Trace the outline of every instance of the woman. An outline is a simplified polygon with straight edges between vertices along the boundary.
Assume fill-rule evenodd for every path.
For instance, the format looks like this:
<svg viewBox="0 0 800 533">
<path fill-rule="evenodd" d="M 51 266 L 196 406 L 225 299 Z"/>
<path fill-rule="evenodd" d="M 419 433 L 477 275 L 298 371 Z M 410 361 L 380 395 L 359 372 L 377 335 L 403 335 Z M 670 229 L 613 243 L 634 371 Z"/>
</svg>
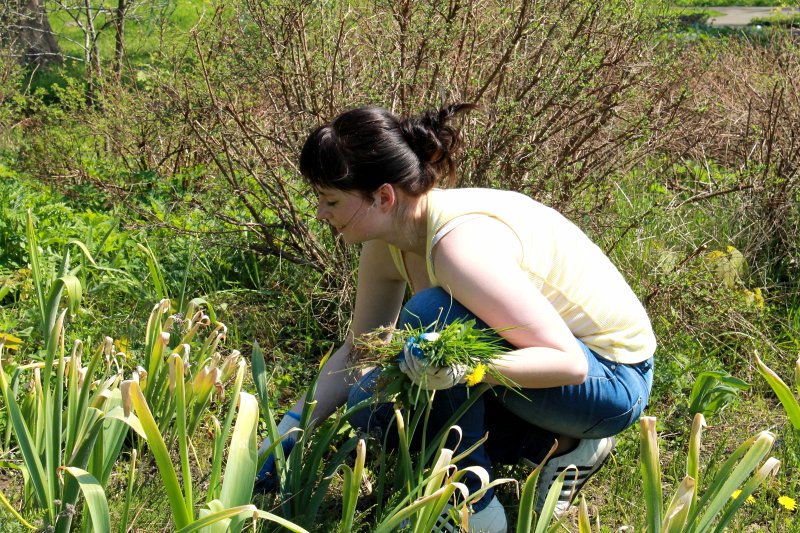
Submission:
<svg viewBox="0 0 800 533">
<path fill-rule="evenodd" d="M 575 226 L 557 212 L 519 193 L 485 189 L 440 189 L 455 180 L 454 155 L 460 139 L 449 120 L 474 106 L 457 105 L 403 120 L 379 107 L 365 107 L 348 111 L 312 133 L 302 147 L 300 170 L 318 194 L 317 218 L 331 224 L 347 244 L 362 244 L 354 314 L 349 336 L 324 366 L 317 388 L 315 418 L 326 418 L 347 401 L 352 404 L 372 394 L 375 373 L 353 377 L 346 371 L 354 337 L 381 327 L 408 324 L 415 328 L 439 321 L 438 327 L 455 319 L 476 318 L 479 326 L 496 329 L 511 348 L 496 363 L 501 374 L 521 387 L 522 396 L 494 386 L 494 394 L 484 394 L 459 422 L 464 434 L 460 449 L 465 449 L 489 431 L 489 439 L 463 461 L 491 470 L 491 461 L 514 462 L 524 457 L 536 463 L 557 437 L 558 449 L 540 477 L 538 509 L 554 477 L 570 463 L 579 466 L 578 481 L 568 481 L 559 500 L 559 512 L 565 511 L 581 486 L 601 465 L 614 447 L 613 436 L 634 423 L 649 399 L 655 339 L 645 310 L 610 260 Z M 437 389 L 433 423 L 445 421 L 466 395 L 460 369 L 432 369 L 406 361 L 400 365 L 413 381 Z M 503 532 L 506 528 L 505 513 L 491 490 L 471 508 L 470 531 Z M 392 413 L 379 406 L 352 421 L 365 429 L 386 429 Z M 282 434 L 295 426 L 304 400 L 299 401 L 278 425 Z M 269 489 L 273 460 L 259 474 L 256 490 Z M 413 296 L 402 304 L 408 286 Z M 477 489 L 477 478 L 467 482 Z"/>
</svg>

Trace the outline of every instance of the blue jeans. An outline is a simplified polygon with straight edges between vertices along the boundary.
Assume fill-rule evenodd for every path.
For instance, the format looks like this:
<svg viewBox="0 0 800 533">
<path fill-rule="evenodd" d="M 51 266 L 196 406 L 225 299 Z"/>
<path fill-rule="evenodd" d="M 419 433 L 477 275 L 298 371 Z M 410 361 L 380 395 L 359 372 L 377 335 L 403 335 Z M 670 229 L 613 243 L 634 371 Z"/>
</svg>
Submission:
<svg viewBox="0 0 800 533">
<path fill-rule="evenodd" d="M 462 466 L 481 466 L 492 476 L 492 462 L 514 464 L 524 457 L 538 463 L 559 435 L 581 439 L 609 437 L 623 431 L 637 420 L 648 402 L 653 378 L 653 358 L 635 365 L 619 364 L 602 358 L 579 341 L 588 362 L 587 377 L 583 384 L 539 389 L 521 389 L 521 394 L 498 386 L 480 397 L 458 422 L 463 432 L 458 450 L 468 449 L 488 432 L 488 440 L 464 459 Z M 436 330 L 457 319 L 476 320 L 476 328 L 489 327 L 441 288 L 431 288 L 419 292 L 408 301 L 401 312 L 398 327 L 407 325 L 412 328 L 429 327 Z M 428 427 L 428 435 L 435 435 L 464 401 L 470 392 L 464 384 L 436 392 Z M 391 403 L 378 403 L 353 415 L 350 423 L 361 430 L 386 436 L 389 443 L 393 441 L 389 428 L 393 428 L 394 412 Z M 376 369 L 364 376 L 350 391 L 347 406 L 352 406 L 373 395 L 380 370 Z M 492 489 L 473 507 L 477 512 L 487 505 L 494 494 Z M 466 483 L 471 492 L 479 488 L 479 478 L 468 473 Z"/>
</svg>

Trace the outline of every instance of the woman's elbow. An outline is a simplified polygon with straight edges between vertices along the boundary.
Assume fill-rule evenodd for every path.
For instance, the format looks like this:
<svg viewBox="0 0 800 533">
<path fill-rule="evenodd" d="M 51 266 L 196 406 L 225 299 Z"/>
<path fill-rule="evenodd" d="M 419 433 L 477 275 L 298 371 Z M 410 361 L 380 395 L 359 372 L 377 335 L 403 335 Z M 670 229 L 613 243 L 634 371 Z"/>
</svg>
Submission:
<svg viewBox="0 0 800 533">
<path fill-rule="evenodd" d="M 582 351 L 579 353 L 571 354 L 572 363 L 570 366 L 569 377 L 570 381 L 569 385 L 580 385 L 584 383 L 588 374 L 588 362 Z"/>
</svg>

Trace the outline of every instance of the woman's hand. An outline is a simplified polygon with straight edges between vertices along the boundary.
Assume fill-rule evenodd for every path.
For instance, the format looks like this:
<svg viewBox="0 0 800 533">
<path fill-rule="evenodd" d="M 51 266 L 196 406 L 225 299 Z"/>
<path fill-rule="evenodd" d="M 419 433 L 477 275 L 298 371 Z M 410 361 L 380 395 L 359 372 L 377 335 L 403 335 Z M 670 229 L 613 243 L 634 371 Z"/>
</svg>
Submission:
<svg viewBox="0 0 800 533">
<path fill-rule="evenodd" d="M 399 362 L 399 368 L 416 384 L 425 390 L 438 390 L 450 388 L 465 381 L 465 377 L 468 372 L 467 366 L 459 365 L 454 365 L 443 367 L 430 365 L 425 356 L 425 343 L 435 341 L 438 336 L 436 332 L 422 333 L 419 338 L 411 337 L 405 343 L 403 350 L 403 356 Z"/>
<path fill-rule="evenodd" d="M 254 486 L 254 493 L 267 493 L 276 491 L 278 488 L 278 480 L 274 452 L 270 452 L 262 467 L 257 474 Z M 285 458 L 290 454 L 295 444 L 300 431 L 295 431 L 299 426 L 299 419 L 297 414 L 290 412 L 283 417 L 277 427 L 279 435 L 283 436 L 280 442 Z M 271 440 L 267 437 L 262 443 L 259 450 L 259 455 L 266 452 L 272 447 Z"/>
</svg>

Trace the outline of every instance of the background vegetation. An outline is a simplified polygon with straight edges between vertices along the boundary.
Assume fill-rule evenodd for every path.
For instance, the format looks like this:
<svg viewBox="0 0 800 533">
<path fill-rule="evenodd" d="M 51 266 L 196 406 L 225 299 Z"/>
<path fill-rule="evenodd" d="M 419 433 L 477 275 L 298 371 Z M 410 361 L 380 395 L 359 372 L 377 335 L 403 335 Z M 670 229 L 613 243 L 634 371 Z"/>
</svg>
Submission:
<svg viewBox="0 0 800 533">
<path fill-rule="evenodd" d="M 647 306 L 659 339 L 655 390 L 647 413 L 658 418 L 665 481 L 683 478 L 683 459 L 695 410 L 707 416 L 704 463 L 711 473 L 738 443 L 761 429 L 774 432 L 781 469 L 735 517 L 735 530 L 793 531 L 794 516 L 777 498 L 798 498 L 800 441 L 769 386 L 759 376 L 752 356 L 757 352 L 780 376 L 791 377 L 800 346 L 800 93 L 800 46 L 790 29 L 768 27 L 731 31 L 684 25 L 665 4 L 633 0 L 597 3 L 586 0 L 305 2 L 178 2 L 146 0 L 129 4 L 120 18 L 120 4 L 44 2 L 63 60 L 29 56 L 11 30 L 21 26 L 22 2 L 0 4 L 0 22 L 8 28 L 0 43 L 0 331 L 20 340 L 2 359 L 5 371 L 45 356 L 26 226 L 30 208 L 45 272 L 54 280 L 70 249 L 72 267 L 85 292 L 80 308 L 68 318 L 68 340 L 116 338 L 126 375 L 145 359 L 147 314 L 162 298 L 171 298 L 176 312 L 201 295 L 228 329 L 223 354 L 237 348 L 249 359 L 255 339 L 266 353 L 271 407 L 280 410 L 309 383 L 321 358 L 348 327 L 355 254 L 313 219 L 314 198 L 298 179 L 297 154 L 307 131 L 346 108 L 373 102 L 404 115 L 452 101 L 478 102 L 482 107 L 462 124 L 467 148 L 459 168 L 460 184 L 517 189 L 561 210 L 590 234 L 615 261 Z M 587 500 L 605 528 L 644 527 L 646 514 L 638 480 L 638 435 L 633 428 L 622 435 L 614 460 L 586 489 Z M 132 527 L 153 531 L 175 526 L 155 476 L 139 476 L 131 517 Z M 24 487 L 14 439 L 5 438 L 0 487 L 20 509 Z M 729 379 L 698 379 L 710 370 L 751 385 L 742 390 Z M 518 501 L 510 489 L 500 494 L 511 516 Z M 198 457 L 215 445 L 195 434 Z M 126 470 L 119 467 L 109 481 L 123 487 Z M 110 501 L 113 517 L 122 514 L 122 497 Z M 221 417 L 228 404 L 215 399 L 210 408 Z M 8 415 L 0 415 L 0 431 L 10 435 Z M 85 244 L 86 254 L 69 244 L 74 238 Z M 37 519 L 36 509 L 25 507 L 26 517 Z"/>
</svg>

